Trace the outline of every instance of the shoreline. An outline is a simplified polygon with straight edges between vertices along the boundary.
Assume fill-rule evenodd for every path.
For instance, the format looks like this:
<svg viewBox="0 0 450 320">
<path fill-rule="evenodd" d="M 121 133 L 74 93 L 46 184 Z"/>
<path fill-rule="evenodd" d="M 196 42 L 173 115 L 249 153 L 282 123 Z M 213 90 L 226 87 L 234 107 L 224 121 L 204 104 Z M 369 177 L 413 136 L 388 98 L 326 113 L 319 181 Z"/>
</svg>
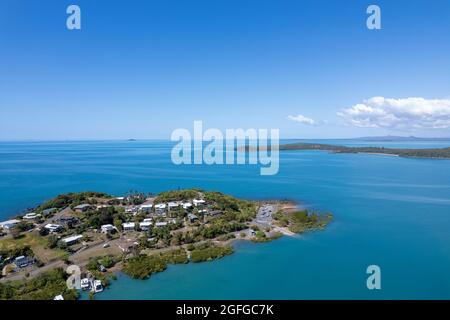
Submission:
<svg viewBox="0 0 450 320">
<path fill-rule="evenodd" d="M 69 265 L 77 265 L 91 284 L 98 281 L 106 288 L 119 272 L 134 278 L 147 279 L 154 273 L 161 272 L 170 264 L 197 263 L 219 259 L 234 252 L 234 245 L 239 241 L 250 241 L 256 243 L 269 242 L 284 236 L 294 236 L 304 231 L 320 229 L 330 221 L 328 216 L 316 222 L 318 218 L 317 213 L 308 213 L 307 209 L 299 209 L 299 203 L 289 200 L 242 200 L 219 192 L 212 192 L 192 189 L 163 192 L 155 196 L 134 195 L 129 199 L 122 197 L 114 197 L 98 192 L 71 193 L 59 196 L 33 209 L 22 217 L 4 222 L 1 227 L 7 227 L 7 235 L 0 237 L 0 255 L 13 257 L 0 262 L 3 269 L 0 284 L 7 285 L 16 282 L 21 285 L 59 269 L 65 270 Z M 114 225 L 105 223 L 99 231 L 100 224 L 96 219 L 105 218 L 114 214 Z M 19 252 L 24 258 L 33 260 L 23 267 L 13 261 L 22 258 L 11 252 Z M 63 219 L 70 219 L 75 225 L 59 225 Z M 305 219 L 305 225 L 299 228 L 297 218 Z M 147 263 L 159 263 L 161 267 L 155 268 Z M 119 217 L 124 224 L 119 225 L 116 221 Z M 293 226 L 298 229 L 298 233 L 289 229 Z M 55 245 L 50 247 L 50 240 L 55 241 Z M 194 237 L 190 240 L 184 240 L 186 236 Z M 49 209 L 53 213 L 49 215 L 45 214 Z M 135 200 L 139 198 L 139 204 L 135 205 Z M 183 200 L 173 200 L 181 196 Z M 45 230 L 54 227 L 55 231 Z M 151 229 L 142 229 L 149 225 Z"/>
</svg>

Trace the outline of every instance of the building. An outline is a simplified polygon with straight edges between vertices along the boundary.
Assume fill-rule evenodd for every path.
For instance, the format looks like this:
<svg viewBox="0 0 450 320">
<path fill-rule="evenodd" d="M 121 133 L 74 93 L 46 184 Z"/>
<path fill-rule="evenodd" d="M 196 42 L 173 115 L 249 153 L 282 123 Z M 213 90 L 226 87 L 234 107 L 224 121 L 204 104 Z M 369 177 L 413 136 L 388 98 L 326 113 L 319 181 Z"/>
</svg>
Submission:
<svg viewBox="0 0 450 320">
<path fill-rule="evenodd" d="M 72 225 L 77 223 L 79 219 L 73 216 L 62 216 L 57 219 L 57 220 L 60 224 L 67 225 L 71 224 Z"/>
<path fill-rule="evenodd" d="M 144 204 L 140 206 L 140 211 L 147 213 L 150 213 L 152 211 L 153 205 L 151 204 Z"/>
<path fill-rule="evenodd" d="M 138 207 L 134 206 L 130 206 L 125 208 L 125 213 L 137 213 L 138 211 Z"/>
<path fill-rule="evenodd" d="M 91 205 L 87 204 L 81 204 L 75 207 L 74 208 L 75 211 L 78 212 L 84 212 L 90 209 L 91 207 Z"/>
<path fill-rule="evenodd" d="M 48 224 L 43 227 L 48 230 L 48 231 L 53 233 L 54 232 L 60 232 L 58 231 L 62 230 L 62 226 L 57 224 Z"/>
<path fill-rule="evenodd" d="M 64 300 L 64 297 L 62 295 L 59 295 L 55 296 L 53 300 Z"/>
<path fill-rule="evenodd" d="M 167 226 L 168 223 L 166 222 L 156 222 L 155 226 L 158 227 L 162 227 Z"/>
<path fill-rule="evenodd" d="M 192 207 L 192 203 L 188 202 L 182 204 L 183 209 L 187 210 L 188 209 Z"/>
<path fill-rule="evenodd" d="M 59 210 L 56 208 L 50 208 L 45 210 L 44 211 L 43 209 L 42 214 L 44 217 L 52 214 L 57 212 Z"/>
<path fill-rule="evenodd" d="M 207 202 L 206 201 L 202 199 L 193 199 L 193 202 L 194 206 L 203 205 Z"/>
<path fill-rule="evenodd" d="M 195 215 L 191 213 L 189 215 L 188 213 L 188 218 L 190 222 L 194 222 L 198 220 L 198 217 Z"/>
<path fill-rule="evenodd" d="M 72 236 L 62 239 L 63 243 L 64 243 L 69 246 L 76 243 L 81 239 L 84 237 L 81 235 L 75 235 L 73 236 Z"/>
<path fill-rule="evenodd" d="M 166 213 L 166 207 L 167 207 L 165 203 L 159 203 L 161 204 L 157 204 L 153 207 L 155 207 L 155 213 L 161 215 Z"/>
<path fill-rule="evenodd" d="M 14 264 L 19 268 L 24 268 L 30 265 L 34 264 L 35 260 L 34 258 L 23 256 L 19 256 L 14 259 Z"/>
<path fill-rule="evenodd" d="M 169 202 L 168 205 L 169 212 L 171 210 L 174 210 L 181 206 L 181 203 L 179 202 Z"/>
<path fill-rule="evenodd" d="M 33 212 L 34 213 L 28 213 L 22 217 L 24 218 L 22 219 L 29 220 L 33 220 L 38 218 L 42 216 L 41 215 Z"/>
<path fill-rule="evenodd" d="M 123 230 L 124 231 L 131 231 L 135 230 L 135 223 L 133 222 L 127 222 L 129 223 L 124 223 L 122 224 Z"/>
<path fill-rule="evenodd" d="M 151 227 L 153 223 L 149 221 L 144 221 L 139 224 L 139 226 L 142 231 L 146 231 L 150 230 L 150 226 Z"/>
<path fill-rule="evenodd" d="M 101 232 L 103 233 L 107 233 L 112 232 L 116 229 L 115 228 L 114 226 L 110 224 L 105 224 L 107 225 L 102 225 L 101 228 Z"/>
<path fill-rule="evenodd" d="M 14 228 L 14 227 L 22 221 L 15 219 L 12 220 L 4 221 L 5 222 L 0 222 L 0 227 L 6 230 Z"/>
</svg>

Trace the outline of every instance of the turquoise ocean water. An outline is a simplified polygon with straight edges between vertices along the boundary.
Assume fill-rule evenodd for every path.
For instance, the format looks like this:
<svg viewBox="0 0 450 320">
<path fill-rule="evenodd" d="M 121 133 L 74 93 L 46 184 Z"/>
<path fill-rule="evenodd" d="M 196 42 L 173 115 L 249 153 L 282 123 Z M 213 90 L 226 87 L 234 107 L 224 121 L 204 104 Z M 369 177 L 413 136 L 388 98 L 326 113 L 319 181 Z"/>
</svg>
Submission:
<svg viewBox="0 0 450 320">
<path fill-rule="evenodd" d="M 147 281 L 132 280 L 122 274 L 105 293 L 97 295 L 95 299 L 266 299 L 393 299 L 450 299 L 450 160 L 409 159 L 389 156 L 360 154 L 331 154 L 320 151 L 296 151 L 282 152 L 279 175 L 272 176 L 260 176 L 258 166 L 174 166 L 170 160 L 170 143 L 162 141 L 100 141 L 94 142 L 0 142 L 0 220 L 6 219 L 62 192 L 92 190 L 120 195 L 131 189 L 154 193 L 169 189 L 197 187 L 216 190 L 250 199 L 285 198 L 299 201 L 304 206 L 334 213 L 335 221 L 324 231 L 293 237 L 286 237 L 267 244 L 236 242 L 236 253 L 221 260 L 206 263 L 170 266 L 167 271 L 153 276 Z M 346 140 L 320 142 L 353 145 L 383 145 L 389 147 L 447 147 L 449 142 L 396 142 L 378 143 Z M 370 292 L 366 287 L 366 267 L 371 264 L 380 265 L 382 274 L 382 290 Z"/>
</svg>

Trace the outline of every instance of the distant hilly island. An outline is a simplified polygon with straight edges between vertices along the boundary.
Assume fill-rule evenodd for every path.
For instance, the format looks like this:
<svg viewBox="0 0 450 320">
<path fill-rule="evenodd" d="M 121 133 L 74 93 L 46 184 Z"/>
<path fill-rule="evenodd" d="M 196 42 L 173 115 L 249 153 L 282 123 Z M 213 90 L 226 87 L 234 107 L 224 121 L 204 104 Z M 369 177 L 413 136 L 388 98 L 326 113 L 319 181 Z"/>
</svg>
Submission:
<svg viewBox="0 0 450 320">
<path fill-rule="evenodd" d="M 450 137 L 428 137 L 402 136 L 398 136 L 388 135 L 386 136 L 377 136 L 361 137 L 353 139 L 351 140 L 372 141 L 380 141 L 384 142 L 389 141 L 400 141 L 398 142 L 407 141 L 450 141 Z"/>
<path fill-rule="evenodd" d="M 413 158 L 447 159 L 450 159 L 450 147 L 436 148 L 387 148 L 382 146 L 378 147 L 372 146 L 349 146 L 311 142 L 296 142 L 294 143 L 287 143 L 279 145 L 279 150 L 282 151 L 306 150 L 315 151 L 328 151 L 334 153 L 359 153 L 380 154 L 404 157 Z M 379 141 L 432 141 L 449 141 L 450 146 L 450 138 L 420 138 L 411 136 L 409 137 L 383 136 L 381 137 L 365 137 L 353 139 L 336 139 L 340 140 Z M 258 150 L 255 147 L 247 145 L 236 149 L 238 149 L 246 152 L 252 152 Z M 262 149 L 271 149 L 271 147 Z M 263 148 L 259 147 L 259 151 Z"/>
</svg>

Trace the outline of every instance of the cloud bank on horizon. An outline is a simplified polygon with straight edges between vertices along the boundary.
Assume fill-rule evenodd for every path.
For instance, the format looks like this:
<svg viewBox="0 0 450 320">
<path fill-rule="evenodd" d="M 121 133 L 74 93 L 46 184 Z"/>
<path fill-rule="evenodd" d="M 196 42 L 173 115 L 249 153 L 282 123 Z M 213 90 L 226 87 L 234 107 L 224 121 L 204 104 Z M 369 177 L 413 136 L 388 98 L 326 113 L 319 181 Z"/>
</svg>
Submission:
<svg viewBox="0 0 450 320">
<path fill-rule="evenodd" d="M 430 129 L 446 129 L 450 128 L 450 99 L 429 99 L 418 97 L 401 98 L 399 99 L 377 96 L 364 100 L 363 102 L 337 112 L 337 115 L 349 126 L 364 128 L 377 128 L 399 130 Z M 315 126 L 326 124 L 326 121 L 316 120 L 301 114 L 296 115 L 289 115 L 287 119 L 301 124 Z"/>
<path fill-rule="evenodd" d="M 345 109 L 336 114 L 343 119 L 346 124 L 358 127 L 375 128 L 404 129 L 445 129 L 450 127 L 450 99 L 427 99 L 419 97 L 414 97 L 399 99 L 379 97 L 373 97 L 366 100 L 361 103 Z"/>
</svg>

